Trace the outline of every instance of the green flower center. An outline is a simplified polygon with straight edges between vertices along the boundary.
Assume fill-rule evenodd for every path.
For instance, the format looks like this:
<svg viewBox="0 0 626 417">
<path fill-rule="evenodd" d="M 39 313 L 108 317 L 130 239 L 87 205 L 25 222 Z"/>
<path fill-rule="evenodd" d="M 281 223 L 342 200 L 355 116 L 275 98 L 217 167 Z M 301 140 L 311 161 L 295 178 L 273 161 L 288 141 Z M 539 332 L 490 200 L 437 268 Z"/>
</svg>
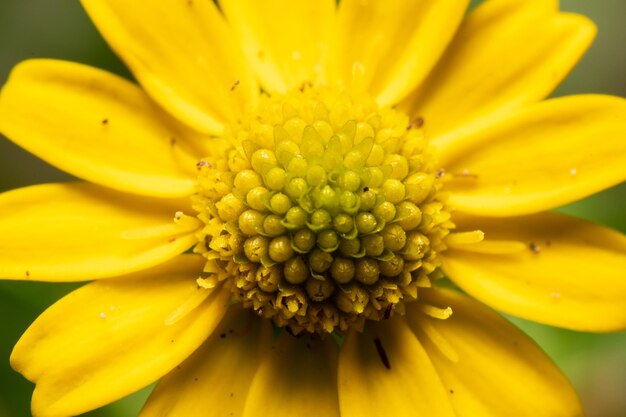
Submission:
<svg viewBox="0 0 626 417">
<path fill-rule="evenodd" d="M 237 301 L 292 332 L 328 333 L 362 327 L 366 319 L 381 320 L 404 311 L 404 302 L 417 299 L 418 287 L 429 287 L 439 265 L 438 254 L 446 248 L 442 240 L 453 226 L 439 193 L 441 187 L 432 158 L 426 152 L 427 145 L 420 123 L 411 123 L 406 115 L 393 109 L 379 108 L 369 99 L 355 99 L 345 92 L 305 87 L 280 96 L 263 96 L 254 112 L 232 129 L 225 138 L 215 140 L 214 152 L 200 163 L 199 190 L 193 204 L 205 226 L 195 250 L 207 258 L 205 285 L 212 286 L 227 280 Z"/>
</svg>

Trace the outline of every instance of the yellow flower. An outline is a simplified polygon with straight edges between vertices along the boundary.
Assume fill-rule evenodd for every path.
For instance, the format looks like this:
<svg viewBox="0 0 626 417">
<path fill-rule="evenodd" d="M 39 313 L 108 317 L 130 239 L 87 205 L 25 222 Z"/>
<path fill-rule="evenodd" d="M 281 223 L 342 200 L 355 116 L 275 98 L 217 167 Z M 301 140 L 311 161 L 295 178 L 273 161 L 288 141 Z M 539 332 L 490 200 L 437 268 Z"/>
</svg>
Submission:
<svg viewBox="0 0 626 417">
<path fill-rule="evenodd" d="M 137 84 L 84 65 L 48 60 L 30 60 L 16 67 L 0 97 L 0 130 L 16 144 L 86 182 L 38 185 L 0 195 L 0 275 L 8 279 L 50 281 L 95 280 L 58 301 L 38 318 L 19 341 L 11 357 L 12 366 L 36 384 L 32 406 L 35 417 L 76 415 L 116 400 L 161 379 L 140 416 L 505 416 L 581 416 L 581 405 L 568 382 L 534 343 L 493 311 L 458 292 L 436 287 L 443 272 L 467 294 L 504 312 L 548 324 L 587 331 L 612 331 L 626 328 L 626 238 L 617 231 L 546 211 L 622 182 L 626 176 L 626 101 L 596 94 L 543 101 L 583 54 L 596 30 L 585 17 L 559 12 L 555 0 L 490 0 L 465 17 L 468 0 L 416 1 L 388 0 L 219 1 L 183 0 L 158 1 L 82 0 L 88 14 L 137 79 Z"/>
</svg>

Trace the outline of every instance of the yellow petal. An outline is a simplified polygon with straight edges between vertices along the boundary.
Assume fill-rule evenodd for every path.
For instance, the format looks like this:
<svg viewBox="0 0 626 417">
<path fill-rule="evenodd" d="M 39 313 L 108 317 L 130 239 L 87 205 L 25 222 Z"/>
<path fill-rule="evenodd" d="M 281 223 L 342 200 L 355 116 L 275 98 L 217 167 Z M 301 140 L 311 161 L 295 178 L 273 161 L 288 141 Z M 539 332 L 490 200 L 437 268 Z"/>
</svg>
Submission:
<svg viewBox="0 0 626 417">
<path fill-rule="evenodd" d="M 528 249 L 528 245 L 522 242 L 517 241 L 497 240 L 490 240 L 484 241 L 475 243 L 465 244 L 455 246 L 447 244 L 449 248 L 454 249 L 454 248 L 466 251 L 489 254 L 497 254 L 501 255 L 521 252 Z"/>
<path fill-rule="evenodd" d="M 151 383 L 165 374 L 186 358 L 208 337 L 219 322 L 227 308 L 231 290 L 216 290 L 207 301 L 184 319 L 169 327 L 163 322 L 168 314 L 197 291 L 207 291 L 196 287 L 195 280 L 204 262 L 200 256 L 184 255 L 169 263 L 140 273 L 118 279 L 94 282 L 75 291 L 53 305 L 36 320 L 18 342 L 11 356 L 12 367 L 37 384 L 33 397 L 33 414 L 39 417 L 58 417 L 79 414 L 119 399 Z"/>
<path fill-rule="evenodd" d="M 420 88 L 407 102 L 411 108 L 411 114 L 419 115 L 424 119 L 427 132 L 434 137 L 486 116 L 492 116 L 547 97 L 569 72 L 588 48 L 596 33 L 595 25 L 585 17 L 571 14 L 558 13 L 558 0 L 492 0 L 483 3 L 465 20 L 443 58 Z"/>
<path fill-rule="evenodd" d="M 451 417 L 455 416 L 443 386 L 423 346 L 411 331 L 404 319 L 394 318 L 382 323 L 368 323 L 364 333 L 351 332 L 347 337 L 340 353 L 339 370 L 339 396 L 342 417 L 375 417 L 386 416 L 403 417 L 426 416 Z"/>
<path fill-rule="evenodd" d="M 197 220 L 175 224 L 175 211 L 189 206 L 188 200 L 167 200 L 142 198 L 101 188 L 92 184 L 72 183 L 32 186 L 0 194 L 0 277 L 6 279 L 19 279 L 49 281 L 77 281 L 108 277 L 135 271 L 159 264 L 185 251 L 197 241 L 193 233 L 201 226 Z M 141 238 L 127 237 L 123 234 L 142 229 L 146 231 Z"/>
<path fill-rule="evenodd" d="M 498 314 L 462 295 L 448 290 L 422 291 L 425 301 L 444 307 L 451 307 L 454 312 L 451 317 L 445 320 L 433 319 L 423 314 L 414 307 L 408 307 L 407 316 L 412 328 L 418 336 L 443 382 L 457 417 L 499 417 L 508 415 L 542 417 L 581 417 L 583 412 L 575 391 L 558 369 L 533 341 Z M 458 355 L 453 362 L 437 345 L 427 333 L 430 326 Z"/>
<path fill-rule="evenodd" d="M 349 85 L 355 63 L 363 70 L 362 81 L 366 90 L 372 94 L 381 105 L 391 105 L 396 103 L 410 92 L 424 79 L 440 57 L 456 30 L 470 1 L 464 0 L 440 0 L 436 1 L 418 0 L 372 0 L 368 1 L 356 0 L 342 0 L 339 5 L 336 40 L 332 55 L 337 77 Z"/>
<path fill-rule="evenodd" d="M 626 281 L 624 273 L 626 269 L 626 236 L 612 230 L 581 220 L 553 213 L 544 213 L 531 216 L 505 219 L 472 218 L 464 221 L 455 219 L 459 227 L 479 228 L 485 232 L 486 240 L 516 240 L 527 243 L 526 251 L 504 255 L 475 253 L 456 250 L 446 251 L 443 255 L 443 270 L 465 291 L 474 297 L 498 309 L 517 316 L 543 323 L 585 331 L 610 331 L 626 329 Z"/>
<path fill-rule="evenodd" d="M 321 340 L 312 340 L 308 337 L 295 338 L 287 333 L 283 333 L 264 357 L 251 385 L 242 416 L 247 417 L 267 416 L 278 417 L 310 416 L 339 417 L 339 408 L 337 394 L 337 347 L 331 337 Z"/>
<path fill-rule="evenodd" d="M 163 378 L 152 393 L 139 417 L 190 417 L 195 416 L 210 417 L 241 416 L 249 387 L 263 357 L 269 347 L 271 335 L 271 327 L 268 320 L 261 320 L 236 307 L 230 307 L 226 316 L 208 340 L 193 355 Z"/>
<path fill-rule="evenodd" d="M 445 149 L 441 149 L 442 161 L 450 180 L 446 184 L 446 191 L 451 193 L 449 204 L 460 211 L 485 216 L 509 216 L 534 213 L 563 205 L 607 188 L 626 180 L 626 115 L 626 100 L 617 97 L 586 95 L 555 99 L 518 111 L 492 124 L 479 129 L 469 129 L 465 134 L 447 143 Z"/>
<path fill-rule="evenodd" d="M 212 1 L 163 1 L 159 2 L 114 0 L 81 0 L 83 5 L 103 36 L 126 63 L 147 92 L 170 113 L 199 131 L 217 134 L 221 133 L 226 122 L 234 121 L 240 111 L 253 101 L 258 93 L 253 76 L 221 15 Z"/>
<path fill-rule="evenodd" d="M 302 83 L 323 81 L 325 65 L 327 58 L 334 19 L 336 0 L 272 0 L 268 1 L 248 0 L 221 0 L 219 3 L 229 22 L 240 39 L 246 54 L 261 82 L 271 92 L 284 92 L 290 88 L 299 87 Z"/>
<path fill-rule="evenodd" d="M 59 168 L 84 179 L 123 191 L 155 196 L 175 197 L 194 193 L 195 158 L 182 146 L 183 127 L 158 108 L 137 86 L 112 74 L 83 65 L 54 60 L 31 60 L 18 65 L 12 73 L 0 97 L 0 130 L 15 143 Z"/>
</svg>

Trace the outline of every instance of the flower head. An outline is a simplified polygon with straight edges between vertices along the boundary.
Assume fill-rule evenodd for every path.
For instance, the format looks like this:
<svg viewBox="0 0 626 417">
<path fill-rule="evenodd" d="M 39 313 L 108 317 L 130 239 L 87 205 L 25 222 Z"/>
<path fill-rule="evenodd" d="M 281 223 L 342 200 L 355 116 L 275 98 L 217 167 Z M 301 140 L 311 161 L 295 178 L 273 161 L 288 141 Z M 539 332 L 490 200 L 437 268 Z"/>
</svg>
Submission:
<svg viewBox="0 0 626 417">
<path fill-rule="evenodd" d="M 626 101 L 596 94 L 542 101 L 582 55 L 596 32 L 584 17 L 559 12 L 553 1 L 489 0 L 465 17 L 468 1 L 288 0 L 158 1 L 82 0 L 88 14 L 137 79 L 137 84 L 83 65 L 47 60 L 30 60 L 17 66 L 0 96 L 0 131 L 19 145 L 85 182 L 38 185 L 0 195 L 0 264 L 3 278 L 52 281 L 94 280 L 51 306 L 26 332 L 13 351 L 12 366 L 37 384 L 33 398 L 33 414 L 46 417 L 76 415 L 106 404 L 160 379 L 141 416 L 305 415 L 345 416 L 502 416 L 516 409 L 519 415 L 575 417 L 582 414 L 576 395 L 561 374 L 529 339 L 488 308 L 455 291 L 438 287 L 444 274 L 469 295 L 507 313 L 576 330 L 608 331 L 626 328 L 625 294 L 626 238 L 618 232 L 546 211 L 624 181 Z"/>
<path fill-rule="evenodd" d="M 445 249 L 444 239 L 453 225 L 439 193 L 441 185 L 431 156 L 426 153 L 426 142 L 421 128 L 413 125 L 406 115 L 391 109 L 380 109 L 373 101 L 355 102 L 349 94 L 305 85 L 285 95 L 263 96 L 249 118 L 235 127 L 199 164 L 199 192 L 194 198 L 194 206 L 205 226 L 198 234 L 197 252 L 206 256 L 208 276 L 201 283 L 213 289 L 221 281 L 229 281 L 234 299 L 296 335 L 303 331 L 323 334 L 363 327 L 365 319 L 376 320 L 387 319 L 397 311 L 404 313 L 404 299 L 416 301 L 418 287 L 431 286 L 430 276 L 441 265 L 437 254 Z"/>
</svg>

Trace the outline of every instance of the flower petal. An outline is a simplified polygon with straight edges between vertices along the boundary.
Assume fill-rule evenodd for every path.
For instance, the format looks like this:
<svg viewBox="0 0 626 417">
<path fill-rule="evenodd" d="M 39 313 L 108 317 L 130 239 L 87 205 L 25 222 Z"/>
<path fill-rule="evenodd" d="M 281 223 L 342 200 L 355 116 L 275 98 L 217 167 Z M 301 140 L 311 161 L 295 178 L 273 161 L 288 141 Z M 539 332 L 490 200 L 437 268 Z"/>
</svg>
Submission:
<svg viewBox="0 0 626 417">
<path fill-rule="evenodd" d="M 140 417 L 183 417 L 198 416 L 207 417 L 240 416 L 243 410 L 248 390 L 263 356 L 269 348 L 271 337 L 271 327 L 268 321 L 259 319 L 236 307 L 230 307 L 226 316 L 210 338 L 188 359 L 165 376 L 154 390 L 141 412 Z"/>
<path fill-rule="evenodd" d="M 284 332 L 276 343 L 266 354 L 251 384 L 242 417 L 256 417 L 262 415 L 277 417 L 309 416 L 318 415 L 326 417 L 339 417 L 339 408 L 337 394 L 337 348 L 332 340 L 309 340 L 308 336 L 297 339 Z"/>
<path fill-rule="evenodd" d="M 339 397 L 342 417 L 372 417 L 387 416 L 402 417 L 425 416 L 451 417 L 455 416 L 440 380 L 424 348 L 403 319 L 394 318 L 383 323 L 368 323 L 364 333 L 351 332 L 347 337 L 340 353 L 339 368 Z"/>
<path fill-rule="evenodd" d="M 514 414 L 520 416 L 549 417 L 581 417 L 583 413 L 580 402 L 573 388 L 559 370 L 534 342 L 502 317 L 485 307 L 458 293 L 447 290 L 425 291 L 421 293 L 425 302 L 442 307 L 451 307 L 453 313 L 451 317 L 441 320 L 426 316 L 410 306 L 406 315 L 418 336 L 443 382 L 458 417 L 499 417 Z M 437 344 L 437 338 L 442 338 L 457 355 L 453 362 Z M 434 332 L 437 337 L 430 336 Z"/>
<path fill-rule="evenodd" d="M 114 0 L 80 0 L 103 36 L 126 63 L 147 92 L 170 113 L 199 131 L 216 134 L 221 133 L 226 122 L 234 121 L 240 111 L 253 102 L 258 92 L 252 73 L 213 1 L 163 1 L 159 2 Z"/>
<path fill-rule="evenodd" d="M 342 0 L 339 5 L 336 41 L 333 53 L 333 60 L 338 73 L 334 76 L 349 85 L 356 67 L 363 70 L 362 79 L 363 87 L 376 98 L 380 105 L 393 105 L 407 95 L 426 77 L 441 55 L 451 39 L 461 21 L 469 2 L 465 0 L 441 0 L 437 1 L 417 0 L 412 1 L 400 0 L 373 0 L 369 1 L 355 0 Z"/>
<path fill-rule="evenodd" d="M 6 279 L 21 279 L 51 281 L 77 281 L 107 277 L 132 272 L 159 264 L 183 252 L 197 242 L 194 233 L 199 226 L 199 222 L 187 217 L 177 225 L 173 219 L 176 211 L 189 206 L 188 201 L 139 198 L 131 195 L 118 193 L 89 184 L 77 183 L 63 183 L 28 187 L 0 194 L 0 277 Z"/>
<path fill-rule="evenodd" d="M 181 126 L 156 106 L 137 86 L 112 74 L 83 65 L 53 60 L 29 60 L 17 66 L 2 91 L 0 102 L 0 130 L 15 143 L 59 168 L 84 179 L 123 191 L 153 196 L 174 197 L 188 195 L 194 192 L 194 171 L 196 160 L 185 149 L 172 142 L 183 133 Z"/>
<path fill-rule="evenodd" d="M 261 82 L 269 91 L 283 93 L 306 82 L 316 82 L 322 80 L 324 76 L 323 72 L 328 53 L 336 5 L 336 0 L 274 0 L 261 2 L 256 0 L 219 0 L 220 6 L 234 30 L 240 38 L 246 54 Z"/>
<path fill-rule="evenodd" d="M 626 236 L 612 230 L 581 220 L 553 213 L 544 213 L 536 215 L 503 220 L 486 218 L 454 219 L 460 228 L 480 227 L 485 233 L 487 239 L 504 240 L 517 240 L 526 243 L 528 250 L 507 255 L 485 254 L 453 250 L 446 251 L 443 255 L 443 270 L 465 291 L 474 297 L 496 308 L 511 314 L 538 322 L 585 331 L 610 331 L 626 329 L 626 280 L 624 274 L 626 270 Z"/>
<path fill-rule="evenodd" d="M 56 417 L 79 414 L 116 400 L 146 386 L 166 373 L 190 355 L 212 333 L 226 310 L 231 291 L 227 289 L 217 290 L 199 307 L 177 323 L 167 326 L 164 321 L 168 315 L 197 291 L 206 291 L 197 287 L 196 279 L 204 264 L 202 257 L 188 255 L 156 268 L 118 279 L 93 282 L 73 292 L 53 305 L 36 320 L 18 342 L 11 356 L 12 366 L 37 384 L 33 397 L 33 413 L 40 417 Z"/>
<path fill-rule="evenodd" d="M 550 94 L 569 72 L 588 48 L 596 33 L 595 25 L 583 16 L 558 12 L 558 0 L 492 0 L 483 3 L 465 20 L 441 61 L 421 87 L 407 102 L 412 109 L 411 114 L 419 115 L 425 120 L 428 133 L 435 137 L 486 116 L 490 117 L 542 99 Z"/>
<path fill-rule="evenodd" d="M 445 188 L 452 194 L 448 203 L 460 211 L 480 215 L 500 217 L 534 213 L 563 205 L 620 183 L 626 179 L 626 140 L 626 100 L 617 97 L 586 95 L 553 99 L 516 112 L 490 125 L 471 131 L 447 143 L 442 152 L 441 162 L 451 178 Z"/>
</svg>

